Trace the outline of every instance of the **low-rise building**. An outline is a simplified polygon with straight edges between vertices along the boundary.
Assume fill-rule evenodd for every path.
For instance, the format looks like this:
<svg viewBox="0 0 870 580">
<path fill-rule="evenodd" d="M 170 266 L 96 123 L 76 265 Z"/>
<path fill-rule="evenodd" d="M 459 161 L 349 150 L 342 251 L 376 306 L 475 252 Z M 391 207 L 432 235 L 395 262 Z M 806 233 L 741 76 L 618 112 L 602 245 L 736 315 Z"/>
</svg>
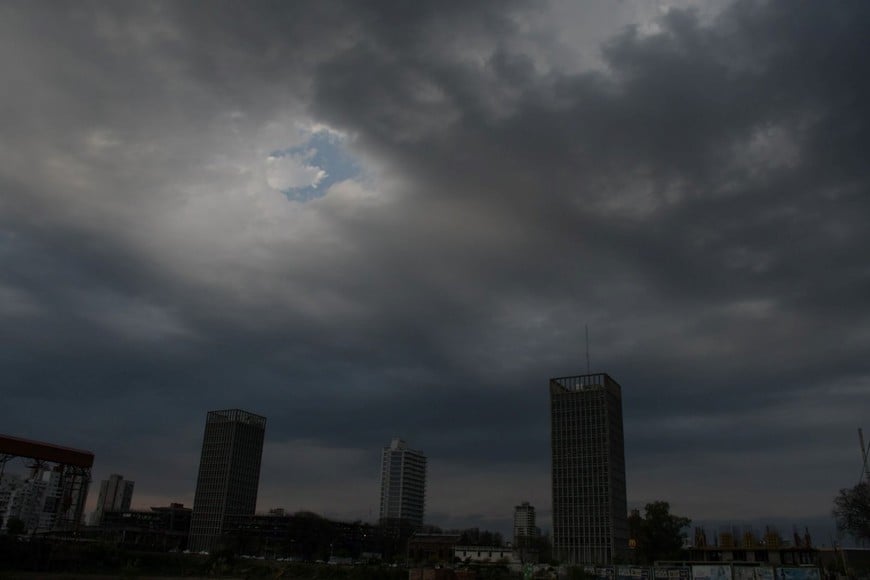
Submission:
<svg viewBox="0 0 870 580">
<path fill-rule="evenodd" d="M 814 547 L 808 531 L 802 535 L 795 532 L 791 541 L 783 538 L 775 528 L 767 526 L 763 534 L 757 534 L 751 529 L 726 529 L 710 535 L 712 541 L 708 541 L 706 530 L 696 527 L 692 544 L 687 546 L 688 559 L 696 562 L 751 563 L 790 566 L 815 565 L 818 563 L 818 550 Z"/>
<path fill-rule="evenodd" d="M 502 563 L 506 564 L 521 563 L 512 547 L 474 546 L 455 546 L 453 550 L 454 559 L 460 562 L 489 563 Z"/>
<path fill-rule="evenodd" d="M 408 541 L 408 559 L 410 563 L 449 564 L 453 562 L 453 550 L 461 537 L 459 534 L 443 533 L 419 533 L 413 535 Z"/>
<path fill-rule="evenodd" d="M 94 528 L 94 533 L 103 539 L 117 544 L 144 550 L 165 551 L 181 551 L 187 548 L 187 543 L 190 527 L 192 509 L 177 502 L 164 507 L 153 507 L 149 510 L 108 511 L 102 514 L 102 523 L 98 528 Z"/>
</svg>

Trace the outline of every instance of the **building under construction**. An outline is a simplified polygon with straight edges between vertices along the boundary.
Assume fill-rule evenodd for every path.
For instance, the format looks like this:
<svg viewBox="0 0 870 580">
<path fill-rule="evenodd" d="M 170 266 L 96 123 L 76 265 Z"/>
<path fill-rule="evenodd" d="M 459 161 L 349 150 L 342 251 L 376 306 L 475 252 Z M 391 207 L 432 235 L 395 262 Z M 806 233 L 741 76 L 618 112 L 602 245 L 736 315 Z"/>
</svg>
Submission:
<svg viewBox="0 0 870 580">
<path fill-rule="evenodd" d="M 24 520 L 28 531 L 77 531 L 81 525 L 94 459 L 92 452 L 0 434 L 0 480 L 3 484 L 3 492 L 0 496 L 0 516 L 6 522 L 12 517 Z M 29 470 L 28 478 L 22 479 L 6 474 L 7 465 L 13 460 L 19 458 L 24 461 Z"/>
<path fill-rule="evenodd" d="M 818 553 L 807 528 L 801 534 L 796 528 L 791 539 L 782 537 L 774 526 L 766 526 L 762 535 L 750 527 L 740 529 L 736 527 L 726 527 L 708 537 L 706 529 L 699 527 L 695 527 L 693 542 L 687 547 L 688 559 L 695 562 L 729 562 L 794 566 L 809 566 L 818 564 Z"/>
<path fill-rule="evenodd" d="M 625 465 L 621 386 L 607 373 L 598 373 L 568 377 L 553 378 L 549 380 L 551 421 L 553 549 L 557 558 L 566 564 L 606 565 L 627 557 L 628 535 Z"/>
</svg>

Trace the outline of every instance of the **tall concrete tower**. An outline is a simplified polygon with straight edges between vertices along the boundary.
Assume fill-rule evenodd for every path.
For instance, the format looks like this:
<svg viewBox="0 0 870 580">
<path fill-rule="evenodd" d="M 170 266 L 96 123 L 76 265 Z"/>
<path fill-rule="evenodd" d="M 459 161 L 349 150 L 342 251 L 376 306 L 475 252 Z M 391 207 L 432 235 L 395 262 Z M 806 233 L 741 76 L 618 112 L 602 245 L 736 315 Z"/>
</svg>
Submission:
<svg viewBox="0 0 870 580">
<path fill-rule="evenodd" d="M 550 379 L 552 468 L 553 546 L 555 556 L 564 563 L 581 564 L 612 564 L 615 556 L 627 554 L 628 535 L 623 423 L 620 385 L 606 373 Z"/>
<path fill-rule="evenodd" d="M 207 416 L 190 529 L 189 546 L 191 551 L 212 551 L 219 546 L 227 516 L 238 515 L 251 515 L 255 513 L 265 428 L 267 418 L 237 409 L 210 411 Z"/>
<path fill-rule="evenodd" d="M 427 458 L 422 452 L 410 449 L 404 441 L 394 437 L 390 446 L 383 448 L 381 476 L 380 522 L 393 524 L 400 523 L 417 526 L 422 525 L 424 519 L 425 505 L 426 472 Z"/>
</svg>

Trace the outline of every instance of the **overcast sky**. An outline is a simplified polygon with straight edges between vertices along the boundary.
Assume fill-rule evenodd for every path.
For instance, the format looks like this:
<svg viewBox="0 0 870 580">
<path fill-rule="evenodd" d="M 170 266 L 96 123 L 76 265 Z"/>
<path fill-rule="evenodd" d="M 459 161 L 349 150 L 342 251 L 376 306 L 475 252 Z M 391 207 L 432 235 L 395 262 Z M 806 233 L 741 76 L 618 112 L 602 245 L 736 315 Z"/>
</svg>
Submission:
<svg viewBox="0 0 870 580">
<path fill-rule="evenodd" d="M 586 373 L 584 326 L 589 324 L 591 369 L 610 373 L 623 386 L 629 506 L 662 499 L 696 522 L 766 518 L 825 519 L 838 489 L 856 484 L 861 466 L 856 432 L 870 409 L 870 89 L 870 3 L 578 1 L 318 1 L 306 2 L 3 2 L 0 6 L 0 432 L 93 450 L 95 482 L 115 472 L 136 481 L 135 507 L 192 501 L 205 416 L 208 410 L 239 407 L 268 417 L 258 508 L 308 509 L 341 519 L 377 518 L 380 449 L 398 435 L 429 456 L 427 521 L 446 527 L 469 525 L 505 530 L 515 504 L 531 501 L 544 528 L 550 523 L 548 377 Z"/>
</svg>

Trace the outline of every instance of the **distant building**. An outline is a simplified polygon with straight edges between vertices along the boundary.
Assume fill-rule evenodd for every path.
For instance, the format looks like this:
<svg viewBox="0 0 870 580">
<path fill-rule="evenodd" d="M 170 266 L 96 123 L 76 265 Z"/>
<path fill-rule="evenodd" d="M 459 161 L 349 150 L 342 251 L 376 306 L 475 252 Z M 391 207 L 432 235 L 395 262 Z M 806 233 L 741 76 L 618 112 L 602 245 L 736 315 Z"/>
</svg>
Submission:
<svg viewBox="0 0 870 580">
<path fill-rule="evenodd" d="M 255 514 L 266 421 L 265 417 L 237 409 L 208 412 L 206 423 L 190 528 L 189 549 L 193 551 L 211 551 L 218 547 L 227 516 Z"/>
<path fill-rule="evenodd" d="M 86 493 L 86 488 L 74 488 L 71 495 L 63 496 L 71 491 L 64 488 L 61 466 L 46 467 L 36 464 L 26 477 L 13 474 L 4 474 L 0 479 L 0 519 L 4 524 L 13 518 L 23 521 L 25 530 L 29 533 L 35 533 L 51 531 L 60 528 L 63 522 L 57 515 L 68 510 L 63 509 L 63 504 L 82 505 L 85 500 L 79 498 L 79 494 Z"/>
<path fill-rule="evenodd" d="M 410 449 L 404 441 L 394 437 L 390 446 L 383 448 L 381 478 L 380 516 L 381 523 L 404 523 L 420 527 L 424 520 L 427 458 L 422 452 Z"/>
<path fill-rule="evenodd" d="M 382 540 L 380 527 L 358 521 L 352 522 L 334 521 L 309 512 L 300 512 L 292 515 L 260 514 L 228 517 L 225 523 L 224 535 L 232 542 L 232 546 L 242 554 L 251 556 L 309 561 L 324 560 L 347 562 L 379 558 Z"/>
<path fill-rule="evenodd" d="M 13 517 L 24 521 L 27 532 L 78 530 L 81 524 L 94 457 L 91 452 L 53 444 L 6 435 L 0 435 L 0 455 L 4 462 L 16 457 L 31 460 L 29 477 L 23 478 L 0 476 L 0 480 L 6 481 L 0 487 L 0 515 L 5 521 Z"/>
<path fill-rule="evenodd" d="M 50 529 L 50 525 L 46 525 L 46 520 L 51 514 L 44 511 L 43 507 L 49 494 L 49 489 L 51 485 L 51 473 L 43 469 L 34 469 L 27 478 L 14 474 L 4 474 L 0 480 L 0 518 L 4 526 L 11 519 L 17 519 L 23 521 L 25 530 L 29 532 L 45 531 Z"/>
<path fill-rule="evenodd" d="M 415 533 L 408 541 L 408 560 L 413 563 L 422 564 L 452 564 L 454 557 L 454 549 L 460 539 L 460 534 L 442 533 Z"/>
<path fill-rule="evenodd" d="M 552 467 L 553 547 L 555 557 L 566 564 L 612 564 L 615 557 L 627 555 L 628 537 L 623 424 L 620 385 L 606 373 L 550 379 Z"/>
<path fill-rule="evenodd" d="M 110 511 L 104 512 L 100 529 L 92 528 L 91 533 L 94 537 L 120 545 L 135 547 L 140 550 L 179 551 L 187 548 L 192 510 L 179 503 L 172 503 L 167 507 L 152 507 L 148 510 L 126 511 Z"/>
<path fill-rule="evenodd" d="M 489 564 L 496 564 L 507 565 L 512 571 L 519 571 L 523 562 L 519 554 L 513 549 L 509 547 L 477 546 L 461 546 L 457 545 L 453 549 L 454 560 L 460 562 L 466 563 Z"/>
<path fill-rule="evenodd" d="M 718 562 L 740 564 L 787 566 L 813 566 L 819 563 L 819 550 L 814 547 L 808 529 L 803 536 L 794 531 L 793 541 L 782 537 L 774 526 L 765 526 L 765 531 L 761 534 L 750 528 L 738 529 L 734 527 L 725 528 L 717 533 L 713 532 L 710 537 L 712 541 L 708 542 L 707 529 L 695 527 L 693 542 L 688 542 L 686 558 L 698 562 Z"/>
<path fill-rule="evenodd" d="M 535 507 L 524 501 L 521 505 L 515 506 L 513 540 L 513 545 L 517 548 L 531 546 L 538 535 L 538 531 L 536 526 Z"/>
<path fill-rule="evenodd" d="M 96 508 L 92 516 L 91 525 L 100 525 L 104 514 L 108 512 L 116 512 L 129 511 L 130 509 L 135 482 L 124 479 L 122 475 L 116 474 L 111 474 L 108 480 L 103 480 L 101 484 Z"/>
</svg>

